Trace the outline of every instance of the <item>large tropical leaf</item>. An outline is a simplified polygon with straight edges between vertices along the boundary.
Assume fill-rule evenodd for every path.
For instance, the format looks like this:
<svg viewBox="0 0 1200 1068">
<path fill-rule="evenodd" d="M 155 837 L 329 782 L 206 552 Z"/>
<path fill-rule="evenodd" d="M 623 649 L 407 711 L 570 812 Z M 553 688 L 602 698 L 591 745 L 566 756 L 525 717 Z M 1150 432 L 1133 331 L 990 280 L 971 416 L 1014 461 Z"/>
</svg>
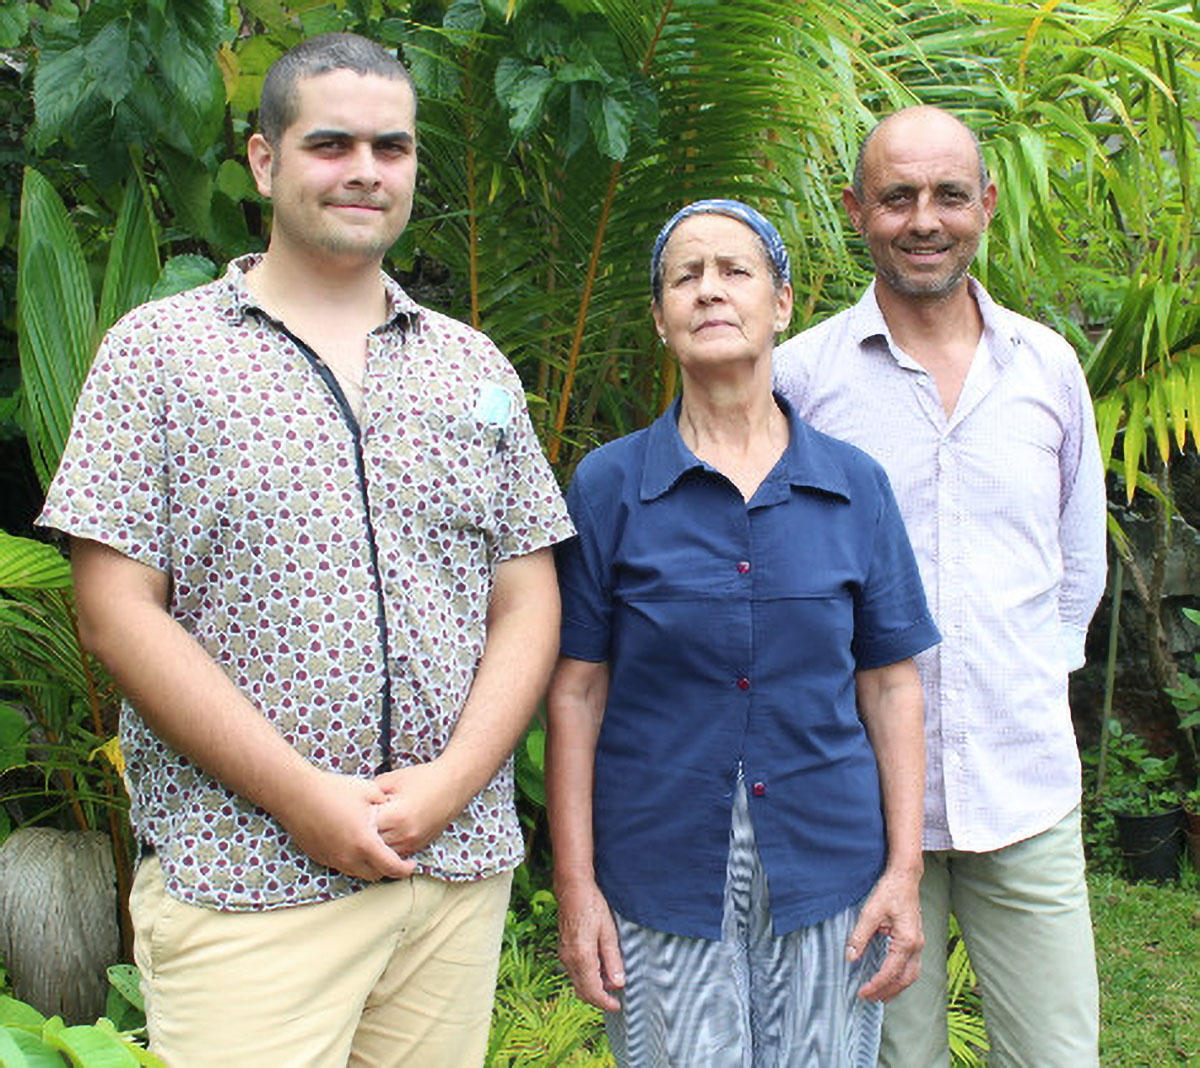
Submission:
<svg viewBox="0 0 1200 1068">
<path fill-rule="evenodd" d="M 110 248 L 102 293 L 97 328 L 101 335 L 124 313 L 147 299 L 159 277 L 160 269 L 155 225 L 142 176 L 135 174 L 128 180 L 122 205 Z"/>
<path fill-rule="evenodd" d="M 57 192 L 35 169 L 25 168 L 18 243 L 18 339 L 25 403 L 26 431 L 38 476 L 45 487 L 56 469 L 69 432 L 74 405 L 92 357 L 95 333 L 95 302 L 77 233 Z"/>
</svg>

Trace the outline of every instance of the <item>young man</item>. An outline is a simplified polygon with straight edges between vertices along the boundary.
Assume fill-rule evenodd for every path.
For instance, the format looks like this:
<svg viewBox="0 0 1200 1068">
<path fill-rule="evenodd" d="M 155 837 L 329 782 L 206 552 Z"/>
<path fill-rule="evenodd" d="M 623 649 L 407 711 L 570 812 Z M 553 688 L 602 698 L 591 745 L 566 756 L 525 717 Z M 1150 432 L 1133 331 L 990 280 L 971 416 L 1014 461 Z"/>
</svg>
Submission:
<svg viewBox="0 0 1200 1068">
<path fill-rule="evenodd" d="M 910 534 L 943 644 L 917 658 L 925 690 L 927 758 L 922 903 L 926 937 L 921 979 L 887 1006 L 881 1063 L 912 1068 L 949 1064 L 945 1012 L 947 915 L 957 914 L 980 980 L 992 1051 L 988 1064 L 1080 1068 L 1097 1062 L 1097 985 L 1080 834 L 1080 766 L 1067 701 L 1067 672 L 1082 665 L 1085 632 L 1105 582 L 1105 495 L 1092 411 L 1080 366 L 1070 346 L 1053 331 L 995 304 L 967 273 L 997 196 L 971 131 L 942 110 L 921 106 L 898 112 L 877 125 L 862 145 L 853 184 L 842 196 L 852 223 L 866 240 L 877 274 L 859 304 L 789 341 L 776 351 L 776 385 L 815 427 L 863 447 L 886 468 Z"/>
<path fill-rule="evenodd" d="M 438 1065 L 482 1063 L 511 873 L 522 854 L 508 757 L 544 685 L 557 648 L 558 602 L 550 545 L 571 533 L 563 502 L 531 428 L 517 375 L 485 336 L 416 304 L 379 268 L 410 217 L 416 171 L 416 97 L 406 70 L 379 46 L 353 35 L 328 35 L 299 44 L 270 69 L 248 161 L 274 212 L 268 252 L 234 261 L 221 281 L 136 310 L 114 327 L 100 348 L 41 521 L 69 533 L 83 640 L 113 673 L 129 700 L 122 729 L 135 829 L 144 849 L 131 900 L 152 1047 L 172 1065 Z"/>
</svg>

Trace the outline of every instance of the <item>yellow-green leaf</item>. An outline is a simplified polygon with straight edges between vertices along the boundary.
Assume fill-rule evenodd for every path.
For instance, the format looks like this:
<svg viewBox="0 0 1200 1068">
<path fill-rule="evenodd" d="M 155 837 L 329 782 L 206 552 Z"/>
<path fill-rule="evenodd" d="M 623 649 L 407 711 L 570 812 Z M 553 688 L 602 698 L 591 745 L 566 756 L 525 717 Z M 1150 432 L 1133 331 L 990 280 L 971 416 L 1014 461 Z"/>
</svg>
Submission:
<svg viewBox="0 0 1200 1068">
<path fill-rule="evenodd" d="M 1187 402 L 1190 426 L 1194 445 L 1200 450 L 1200 358 L 1194 362 L 1189 376 Z"/>
<path fill-rule="evenodd" d="M 1113 455 L 1113 447 L 1117 431 L 1124 408 L 1124 399 L 1120 393 L 1114 393 L 1096 402 L 1095 412 L 1101 457 L 1106 464 Z"/>
<path fill-rule="evenodd" d="M 1146 431 L 1145 425 L 1147 404 L 1145 387 L 1141 381 L 1134 380 L 1129 387 L 1129 415 L 1126 423 L 1123 452 L 1123 473 L 1126 485 L 1127 497 L 1131 503 L 1136 488 L 1137 478 L 1145 445 Z"/>
<path fill-rule="evenodd" d="M 51 1034 L 43 1033 L 43 1041 L 67 1055 L 72 1063 L 80 1068 L 138 1068 L 138 1061 L 126 1045 L 116 1034 L 94 1025 L 65 1026 Z"/>
<path fill-rule="evenodd" d="M 125 764 L 122 750 L 120 744 L 119 736 L 115 735 L 95 749 L 91 755 L 94 756 L 98 754 L 103 755 L 120 776 L 125 776 Z"/>
<path fill-rule="evenodd" d="M 1177 447 L 1181 452 L 1185 449 L 1187 430 L 1186 405 L 1187 381 L 1182 368 L 1171 368 L 1166 377 L 1165 383 L 1170 424 L 1173 430 Z"/>
<path fill-rule="evenodd" d="M 1165 384 L 1161 376 L 1155 375 L 1149 384 L 1147 405 L 1152 432 L 1160 456 L 1164 463 L 1170 458 L 1170 439 L 1168 426 L 1167 403 Z"/>
</svg>

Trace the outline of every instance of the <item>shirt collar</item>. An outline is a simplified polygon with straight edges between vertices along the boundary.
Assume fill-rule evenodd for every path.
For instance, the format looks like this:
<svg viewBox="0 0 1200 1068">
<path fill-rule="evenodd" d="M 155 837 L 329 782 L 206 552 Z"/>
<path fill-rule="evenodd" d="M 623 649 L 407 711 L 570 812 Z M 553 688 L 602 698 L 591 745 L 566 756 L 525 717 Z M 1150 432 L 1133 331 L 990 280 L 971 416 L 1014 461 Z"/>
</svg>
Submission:
<svg viewBox="0 0 1200 1068">
<path fill-rule="evenodd" d="M 815 431 L 800 419 L 786 399 L 776 392 L 773 397 L 788 420 L 789 432 L 788 444 L 781 459 L 755 495 L 756 503 L 774 503 L 781 493 L 763 495 L 771 483 L 779 488 L 794 487 L 817 490 L 850 499 L 849 485 L 840 465 L 831 453 L 829 439 Z M 647 430 L 648 439 L 640 489 L 640 500 L 649 501 L 668 493 L 690 470 L 713 470 L 693 454 L 684 443 L 678 429 L 681 398 L 677 399 Z"/>
<path fill-rule="evenodd" d="M 968 290 L 980 311 L 986 338 L 997 362 L 1002 365 L 1007 364 L 1012 357 L 1015 347 L 1020 344 L 1019 333 L 1002 317 L 1002 309 L 995 303 L 986 290 L 973 276 L 967 276 Z M 879 337 L 884 341 L 888 351 L 897 362 L 904 362 L 896 355 L 900 351 L 893 341 L 878 303 L 876 292 L 876 283 L 873 279 L 859 302 L 853 307 L 850 326 L 852 337 L 860 347 L 871 338 Z"/>
<path fill-rule="evenodd" d="M 233 322 L 240 322 L 249 312 L 257 312 L 268 315 L 249 288 L 246 281 L 246 274 L 263 259 L 263 253 L 251 253 L 231 260 L 221 281 L 223 287 L 219 295 L 224 314 Z M 385 272 L 380 271 L 387 298 L 389 311 L 388 319 L 376 330 L 383 330 L 397 325 L 401 330 L 406 330 L 417 323 L 423 309 Z"/>
</svg>

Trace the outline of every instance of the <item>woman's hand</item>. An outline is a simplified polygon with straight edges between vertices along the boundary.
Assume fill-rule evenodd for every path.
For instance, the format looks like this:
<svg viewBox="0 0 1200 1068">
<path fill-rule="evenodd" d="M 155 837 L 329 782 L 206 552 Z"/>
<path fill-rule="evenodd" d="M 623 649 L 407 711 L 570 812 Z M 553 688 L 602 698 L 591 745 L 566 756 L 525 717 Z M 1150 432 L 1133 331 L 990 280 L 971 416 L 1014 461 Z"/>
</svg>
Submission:
<svg viewBox="0 0 1200 1068">
<path fill-rule="evenodd" d="M 861 956 L 871 938 L 880 933 L 890 938 L 886 957 L 875 975 L 859 989 L 859 998 L 875 1001 L 889 1001 L 916 980 L 920 973 L 921 955 L 924 944 L 919 899 L 920 871 L 895 871 L 888 869 L 883 873 L 865 902 L 847 944 L 847 958 L 853 962 Z"/>
<path fill-rule="evenodd" d="M 612 992 L 624 988 L 625 978 L 614 919 L 604 897 L 597 885 L 593 881 L 556 888 L 559 912 L 559 955 L 578 997 L 604 1011 L 620 1011 L 621 1005 Z"/>
</svg>

